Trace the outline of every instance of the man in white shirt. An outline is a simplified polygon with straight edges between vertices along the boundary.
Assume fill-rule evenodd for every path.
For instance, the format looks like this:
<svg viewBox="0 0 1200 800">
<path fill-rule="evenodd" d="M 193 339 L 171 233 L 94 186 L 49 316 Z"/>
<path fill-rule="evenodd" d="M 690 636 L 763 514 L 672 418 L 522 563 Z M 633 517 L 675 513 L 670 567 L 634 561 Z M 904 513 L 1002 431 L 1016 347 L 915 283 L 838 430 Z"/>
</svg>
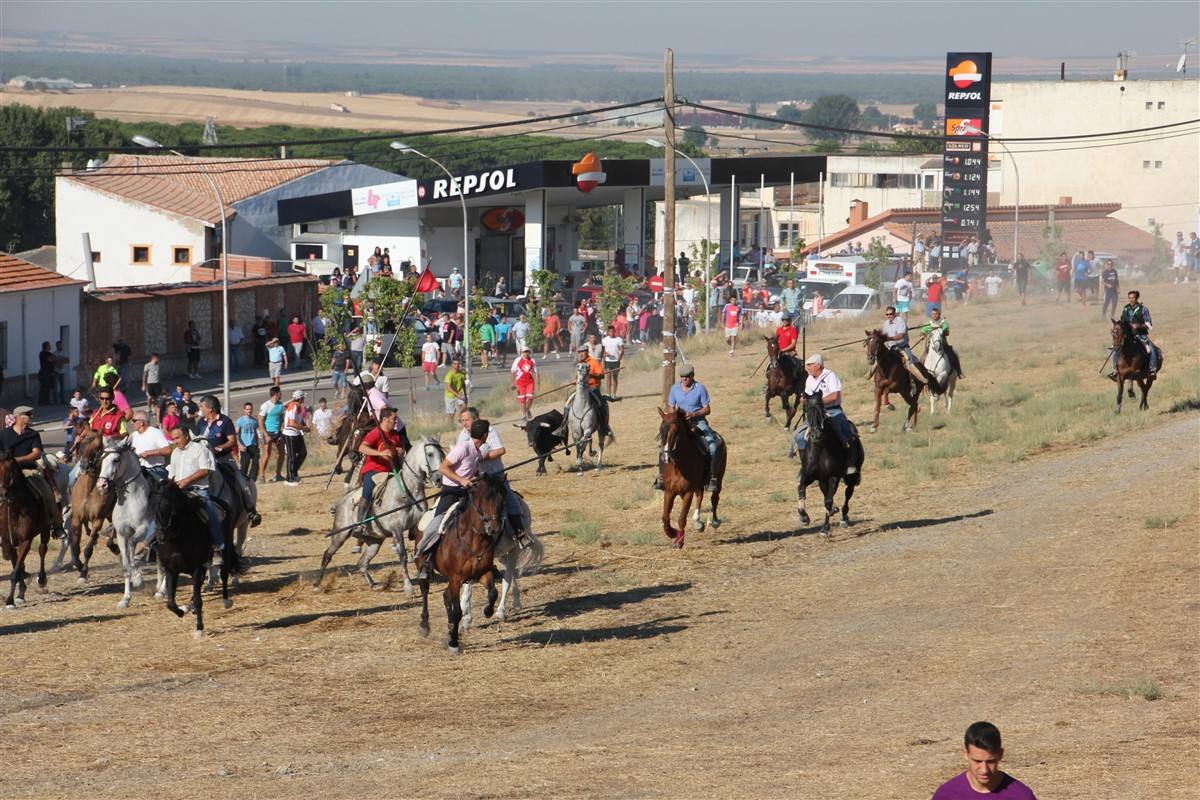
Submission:
<svg viewBox="0 0 1200 800">
<path fill-rule="evenodd" d="M 215 551 L 219 552 L 223 546 L 223 540 L 220 518 L 209 494 L 209 481 L 211 473 L 217 468 L 210 447 L 201 440 L 190 440 L 187 432 L 180 426 L 171 431 L 171 439 L 175 446 L 170 458 L 168 477 L 189 494 L 201 499 L 206 509 L 211 542 Z"/>
<path fill-rule="evenodd" d="M 624 352 L 624 342 L 622 337 L 617 336 L 614 325 L 608 325 L 606 336 L 601 341 L 601 347 L 609 397 L 616 398 L 619 385 L 619 371 Z"/>
<path fill-rule="evenodd" d="M 912 281 L 912 271 L 906 271 L 903 277 L 894 283 L 894 299 L 896 312 L 903 320 L 907 326 L 909 308 L 913 296 L 914 288 Z"/>
<path fill-rule="evenodd" d="M 307 452 L 304 434 L 309 430 L 307 410 L 304 405 L 305 393 L 301 390 L 294 390 L 291 401 L 285 407 L 283 428 L 282 432 L 286 457 L 287 486 L 299 486 L 299 472 L 307 456 Z"/>
<path fill-rule="evenodd" d="M 433 341 L 432 335 L 427 333 L 421 346 L 422 368 L 424 376 L 425 390 L 429 392 L 431 377 L 434 383 L 440 383 L 437 377 L 437 368 L 441 349 L 437 343 Z"/>
<path fill-rule="evenodd" d="M 816 352 L 805 360 L 805 370 L 808 376 L 805 383 L 805 394 L 821 394 L 826 418 L 841 444 L 849 450 L 854 437 L 854 431 L 842 409 L 842 385 L 837 375 L 825 367 L 822 353 Z M 809 428 L 806 418 L 801 414 L 802 421 L 793 439 L 803 459 L 808 443 L 807 435 Z M 853 464 L 848 463 L 845 474 L 850 475 L 858 471 Z"/>
<path fill-rule="evenodd" d="M 313 412 L 312 417 L 313 426 L 320 437 L 324 439 L 329 439 L 333 432 L 333 415 L 332 410 L 327 407 L 327 402 L 326 398 L 319 398 L 319 407 Z"/>
<path fill-rule="evenodd" d="M 984 281 L 986 288 L 988 297 L 998 297 L 1000 294 L 1000 290 L 1004 280 L 997 276 L 994 271 L 989 271 L 989 275 Z"/>
<path fill-rule="evenodd" d="M 515 341 L 515 352 L 519 354 L 523 352 L 525 348 L 529 330 L 529 325 L 525 314 L 521 314 L 518 320 L 511 329 L 511 333 Z"/>
<path fill-rule="evenodd" d="M 161 479 L 168 477 L 166 465 L 168 458 L 172 453 L 171 443 L 159 428 L 150 425 L 148 413 L 144 410 L 138 410 L 133 413 L 130 442 L 140 461 L 141 465 Z"/>
</svg>

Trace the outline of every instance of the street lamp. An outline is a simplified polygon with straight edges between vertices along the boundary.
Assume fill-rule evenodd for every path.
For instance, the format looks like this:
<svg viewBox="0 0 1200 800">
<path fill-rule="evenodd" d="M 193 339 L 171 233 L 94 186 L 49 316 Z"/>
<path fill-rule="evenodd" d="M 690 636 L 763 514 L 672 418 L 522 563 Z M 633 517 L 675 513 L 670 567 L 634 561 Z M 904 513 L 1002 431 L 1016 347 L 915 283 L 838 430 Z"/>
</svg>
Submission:
<svg viewBox="0 0 1200 800">
<path fill-rule="evenodd" d="M 215 196 L 219 207 L 222 245 L 221 250 L 222 276 L 222 311 L 223 345 L 222 373 L 223 379 L 222 408 L 225 414 L 231 413 L 230 408 L 229 312 L 228 291 L 228 253 L 230 245 L 226 220 L 225 206 L 218 186 L 201 162 L 192 163 L 206 179 Z M 132 139 L 139 146 L 151 149 L 164 149 L 181 158 L 188 158 L 177 151 L 167 148 L 152 138 L 136 134 Z"/>
<path fill-rule="evenodd" d="M 1011 263 L 1014 269 L 1017 260 L 1018 252 L 1019 206 L 1019 173 L 1016 160 L 1012 153 L 1003 141 L 992 137 L 987 133 L 969 124 L 964 124 L 964 129 L 972 133 L 984 136 L 990 142 L 995 142 L 1001 146 L 1003 150 L 1009 157 L 1014 168 L 1015 186 L 1014 222 L 1013 241 L 1013 251 L 1011 259 Z"/>
<path fill-rule="evenodd" d="M 465 393 L 469 399 L 471 384 L 470 323 L 470 299 L 471 285 L 468 252 L 469 248 L 468 217 L 463 192 L 458 192 L 462 211 L 463 237 L 463 285 L 464 307 L 463 344 L 465 355 L 464 359 L 465 371 Z M 439 167 L 453 183 L 454 176 L 446 166 L 438 160 L 410 146 L 398 141 L 391 141 L 390 148 L 402 153 L 410 153 L 423 158 Z"/>
<path fill-rule="evenodd" d="M 710 187 L 704 172 L 692 158 L 677 148 L 673 148 L 676 155 L 682 156 L 695 168 L 701 179 L 705 190 L 707 211 L 707 223 L 706 244 L 703 249 L 705 260 L 705 329 L 710 330 L 710 320 L 711 298 L 707 295 L 711 289 L 710 282 L 711 255 L 709 251 L 712 241 L 711 233 L 712 209 Z M 664 149 L 666 145 L 662 142 L 653 138 L 648 138 L 645 143 L 658 149 Z M 672 258 L 674 254 L 667 254 L 667 258 Z"/>
</svg>

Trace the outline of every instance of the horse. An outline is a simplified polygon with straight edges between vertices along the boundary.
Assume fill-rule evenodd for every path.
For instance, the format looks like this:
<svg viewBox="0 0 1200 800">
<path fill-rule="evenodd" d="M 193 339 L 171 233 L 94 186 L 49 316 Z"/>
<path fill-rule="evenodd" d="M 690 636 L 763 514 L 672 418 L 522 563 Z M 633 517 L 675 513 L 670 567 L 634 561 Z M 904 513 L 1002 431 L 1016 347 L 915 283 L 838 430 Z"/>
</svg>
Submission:
<svg viewBox="0 0 1200 800">
<path fill-rule="evenodd" d="M 217 460 L 217 468 L 211 473 L 209 492 L 215 504 L 226 510 L 227 516 L 225 526 L 229 528 L 238 555 L 242 554 L 250 525 L 250 520 L 240 487 L 236 481 L 236 476 L 232 479 L 227 479 L 221 468 L 221 463 Z M 215 564 L 210 571 L 205 590 L 212 590 L 216 583 L 218 572 Z M 257 502 L 257 485 L 247 480 L 246 484 L 253 496 L 251 502 Z M 236 587 L 239 581 L 239 571 L 233 571 L 233 582 Z M 236 472 L 235 464 L 232 469 Z"/>
<path fill-rule="evenodd" d="M 494 582 L 495 575 L 494 556 L 506 526 L 506 498 L 502 475 L 481 475 L 475 485 L 468 490 L 463 510 L 444 523 L 444 534 L 423 557 L 427 559 L 430 571 L 434 569 L 446 576 L 448 581 L 443 597 L 447 613 L 449 634 L 448 653 L 459 656 L 459 625 L 463 615 L 460 599 L 463 585 L 479 580 L 486 588 L 489 597 L 483 615 L 489 618 L 493 615 L 497 599 L 497 592 Z M 429 579 L 423 576 L 420 580 L 422 599 L 422 613 L 419 629 L 423 636 L 429 633 L 428 595 Z"/>
<path fill-rule="evenodd" d="M 152 509 L 152 488 L 149 479 L 143 474 L 141 465 L 128 437 L 110 443 L 103 452 L 96 489 L 113 503 L 111 519 L 118 547 L 124 579 L 124 594 L 117 604 L 117 608 L 129 608 L 132 589 L 141 589 L 144 578 L 135 562 L 134 554 L 137 542 L 142 541 L 148 545 L 156 527 Z"/>
<path fill-rule="evenodd" d="M 593 436 L 599 431 L 601 419 L 600 411 L 592 404 L 588 386 L 589 368 L 587 363 L 580 363 L 577 367 L 576 389 L 569 404 L 566 422 L 568 431 L 577 455 L 576 467 L 579 475 L 583 476 L 583 452 L 585 444 L 590 450 Z M 596 469 L 602 469 L 602 462 L 606 441 L 615 439 L 610 432 L 604 435 L 600 435 Z"/>
<path fill-rule="evenodd" d="M 70 490 L 71 506 L 70 525 L 68 533 L 72 555 L 72 567 L 79 572 L 78 583 L 83 585 L 88 581 L 90 560 L 101 532 L 111 518 L 114 503 L 113 498 L 95 490 L 104 451 L 104 440 L 98 432 L 91 432 L 76 439 L 74 447 L 78 468 L 78 474 L 74 485 Z M 81 554 L 80 549 L 85 535 L 89 540 Z M 111 540 L 109 547 L 119 554 Z"/>
<path fill-rule="evenodd" d="M 1116 368 L 1118 388 L 1116 399 L 1115 413 L 1121 413 L 1126 381 L 1129 381 L 1128 396 L 1134 398 L 1133 383 L 1137 383 L 1141 390 L 1140 410 L 1148 410 L 1148 395 L 1156 377 L 1149 372 L 1149 357 L 1142 343 L 1138 341 L 1130 323 L 1126 319 L 1117 320 L 1113 319 L 1111 329 L 1113 348 L 1116 354 Z M 1164 358 L 1160 350 L 1158 369 L 1162 369 Z"/>
<path fill-rule="evenodd" d="M 195 501 L 173 482 L 165 481 L 154 505 L 155 544 L 160 592 L 166 597 L 168 609 L 181 618 L 186 612 L 178 607 L 175 599 L 179 574 L 187 574 L 192 578 L 193 596 L 191 610 L 196 618 L 194 638 L 203 638 L 202 599 L 201 585 L 206 571 L 212 561 L 212 543 L 207 525 L 201 517 Z M 233 605 L 228 592 L 229 576 L 242 573 L 243 568 L 229 525 L 223 525 L 222 562 L 220 566 L 223 606 L 228 609 Z"/>
<path fill-rule="evenodd" d="M 403 573 L 405 594 L 413 595 L 413 588 L 408 568 L 408 556 L 404 538 L 405 532 L 415 540 L 420 534 L 419 521 L 427 509 L 424 487 L 435 487 L 445 452 L 437 438 L 421 437 L 405 455 L 400 468 L 373 498 L 371 510 L 374 516 L 407 504 L 404 510 L 387 513 L 360 526 L 353 527 L 358 520 L 358 502 L 361 496 L 358 491 L 352 491 L 343 496 L 331 509 L 336 533 L 330 534 L 331 540 L 323 555 L 314 591 L 318 591 L 326 569 L 333 556 L 351 535 L 366 544 L 357 565 L 369 588 L 378 590 L 384 587 L 369 575 L 369 564 L 387 538 L 391 537 L 400 557 Z"/>
<path fill-rule="evenodd" d="M 919 396 L 924 384 L 916 380 L 906 368 L 899 351 L 886 346 L 886 340 L 882 332 L 878 329 L 866 332 L 867 364 L 875 366 L 873 377 L 875 393 L 875 414 L 870 430 L 877 432 L 883 397 L 891 392 L 899 393 L 910 407 L 903 428 L 905 432 L 915 428 L 919 411 Z M 921 363 L 914 362 L 915 368 L 924 376 L 932 391 L 940 394 L 945 390 Z"/>
<path fill-rule="evenodd" d="M 25 561 L 34 540 L 40 536 L 39 548 L 40 566 L 37 580 L 38 590 L 44 592 L 47 583 L 45 563 L 51 528 L 51 522 L 41 500 L 30 486 L 11 452 L 3 449 L 0 453 L 0 552 L 11 565 L 10 589 L 4 606 L 10 610 L 25 603 Z"/>
<path fill-rule="evenodd" d="M 683 548 L 688 514 L 694 500 L 696 505 L 694 519 L 696 530 L 703 531 L 706 525 L 701 518 L 705 483 L 704 468 L 705 446 L 700 436 L 693 431 L 683 412 L 677 409 L 669 414 L 657 408 L 661 420 L 659 437 L 664 458 L 662 480 L 664 497 L 662 518 L 664 534 L 672 540 L 675 548 Z M 725 448 L 720 446 L 711 466 L 712 475 L 718 487 L 711 495 L 711 512 L 710 523 L 715 529 L 722 523 L 717 514 L 727 457 Z M 679 517 L 679 529 L 671 526 L 671 513 L 677 497 L 683 497 L 683 505 Z"/>
<path fill-rule="evenodd" d="M 815 481 L 819 483 L 823 494 L 826 513 L 820 533 L 826 538 L 830 532 L 829 520 L 836 510 L 834 500 L 839 482 L 845 480 L 845 492 L 839 527 L 849 526 L 849 504 L 855 488 L 861 482 L 861 471 L 865 456 L 861 442 L 855 437 L 849 454 L 828 427 L 821 393 L 804 394 L 804 412 L 808 429 L 806 435 L 809 444 L 801 453 L 801 466 L 797 478 L 798 512 L 801 525 L 806 526 L 811 522 L 805 507 L 807 486 Z M 846 467 L 853 465 L 857 470 L 846 476 Z"/>
<path fill-rule="evenodd" d="M 544 546 L 532 531 L 531 513 L 523 497 L 518 494 L 526 540 L 523 544 L 518 542 L 507 525 L 494 551 L 494 559 L 500 562 L 502 569 L 502 584 L 496 614 L 501 621 L 507 618 L 507 601 L 511 593 L 513 612 L 519 611 L 521 607 L 520 592 L 518 580 L 521 575 L 530 574 L 540 566 L 544 556 Z M 461 628 L 464 632 L 472 625 L 471 589 L 473 584 L 467 581 L 461 590 L 460 605 L 464 612 Z"/>
<path fill-rule="evenodd" d="M 764 401 L 765 419 L 772 419 L 769 404 L 773 397 L 780 397 L 786 416 L 785 428 L 790 429 L 794 417 L 800 406 L 800 398 L 803 393 L 803 372 L 794 356 L 781 357 L 777 336 L 763 336 L 767 343 L 768 365 L 765 375 Z M 796 400 L 794 406 L 790 399 Z"/>
<path fill-rule="evenodd" d="M 346 402 L 346 411 L 327 443 L 338 447 L 338 457 L 333 466 L 333 474 L 340 474 L 345 472 L 344 485 L 348 488 L 354 485 L 362 458 L 357 449 L 367 432 L 377 424 L 369 406 L 366 393 L 361 386 L 353 386 L 349 391 Z M 344 470 L 342 462 L 348 455 L 350 459 L 349 471 Z"/>
<path fill-rule="evenodd" d="M 953 369 L 946 353 L 944 337 L 941 327 L 934 325 L 929 336 L 929 347 L 924 359 L 924 367 L 936 378 L 936 384 L 931 383 L 929 387 L 930 401 L 930 414 L 935 416 L 938 400 L 942 399 L 945 404 L 946 414 L 950 412 L 954 393 L 958 378 L 957 370 Z M 937 388 L 944 388 L 942 392 L 937 392 Z"/>
</svg>

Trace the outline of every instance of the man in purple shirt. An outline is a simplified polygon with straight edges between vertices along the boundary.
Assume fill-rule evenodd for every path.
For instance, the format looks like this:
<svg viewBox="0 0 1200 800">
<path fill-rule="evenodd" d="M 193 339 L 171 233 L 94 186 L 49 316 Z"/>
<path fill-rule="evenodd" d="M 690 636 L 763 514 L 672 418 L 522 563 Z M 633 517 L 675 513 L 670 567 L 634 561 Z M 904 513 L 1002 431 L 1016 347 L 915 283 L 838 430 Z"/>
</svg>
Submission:
<svg viewBox="0 0 1200 800">
<path fill-rule="evenodd" d="M 468 430 L 469 438 L 457 443 L 447 454 L 439 468 L 441 479 L 440 494 L 435 512 L 427 524 L 417 550 L 418 578 L 424 580 L 431 578 L 431 565 L 432 555 L 439 539 L 439 530 L 443 516 L 469 495 L 467 491 L 476 484 L 481 458 L 480 447 L 486 442 L 491 425 L 486 420 L 474 419 Z"/>
<path fill-rule="evenodd" d="M 978 721 L 969 726 L 964 737 L 964 753 L 967 763 L 967 770 L 943 784 L 934 792 L 932 800 L 974 800 L 985 793 L 1006 800 L 1036 800 L 1034 793 L 1023 783 L 998 769 L 1004 753 L 998 728 L 990 722 Z"/>
</svg>

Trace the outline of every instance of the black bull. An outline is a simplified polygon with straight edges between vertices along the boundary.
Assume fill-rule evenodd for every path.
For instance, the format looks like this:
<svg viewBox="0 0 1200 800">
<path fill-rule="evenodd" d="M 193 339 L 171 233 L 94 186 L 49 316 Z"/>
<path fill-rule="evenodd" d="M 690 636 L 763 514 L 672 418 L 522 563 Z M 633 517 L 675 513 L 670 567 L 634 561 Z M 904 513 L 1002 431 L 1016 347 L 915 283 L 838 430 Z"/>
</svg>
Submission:
<svg viewBox="0 0 1200 800">
<path fill-rule="evenodd" d="M 529 446 L 538 457 L 537 475 L 546 474 L 545 462 L 552 459 L 551 453 L 556 449 L 564 445 L 567 439 L 566 435 L 560 432 L 564 418 L 562 413 L 556 409 L 534 417 L 525 424 L 516 426 L 526 431 Z"/>
</svg>

